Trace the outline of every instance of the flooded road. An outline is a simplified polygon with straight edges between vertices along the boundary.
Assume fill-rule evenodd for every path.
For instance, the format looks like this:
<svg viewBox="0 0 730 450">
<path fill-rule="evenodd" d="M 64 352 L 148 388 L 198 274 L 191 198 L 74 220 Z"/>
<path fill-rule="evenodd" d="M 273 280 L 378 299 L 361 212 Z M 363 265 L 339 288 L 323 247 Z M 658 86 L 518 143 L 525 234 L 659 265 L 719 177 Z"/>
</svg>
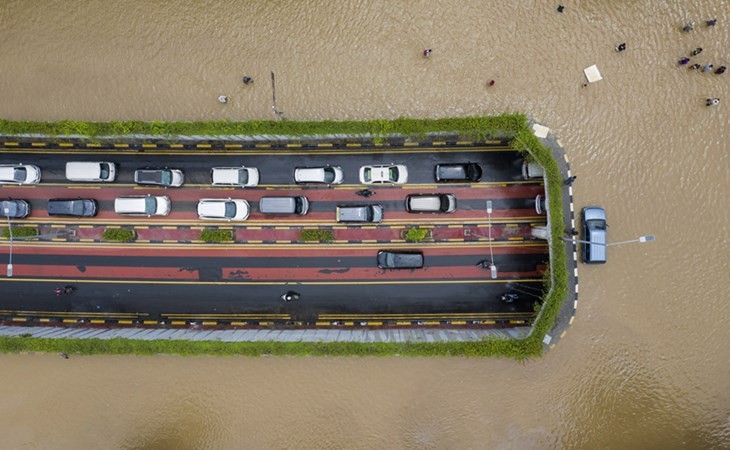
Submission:
<svg viewBox="0 0 730 450">
<path fill-rule="evenodd" d="M 566 2 L 562 15 L 545 2 L 452 1 L 432 2 L 338 1 L 211 2 L 190 0 L 152 5 L 141 1 L 34 2 L 5 0 L 0 7 L 0 95 L 0 117 L 19 120 L 119 120 L 273 119 L 270 71 L 276 72 L 277 106 L 292 120 L 424 117 L 525 112 L 557 133 L 573 165 L 576 207 L 599 203 L 607 209 L 610 240 L 616 242 L 651 233 L 658 237 L 652 244 L 611 247 L 605 267 L 580 267 L 580 299 L 576 321 L 557 347 L 541 359 L 522 363 L 507 360 L 382 358 L 290 358 L 72 357 L 68 361 L 54 355 L 2 355 L 0 426 L 6 448 L 239 448 L 243 447 L 568 448 L 718 448 L 730 446 L 730 339 L 728 205 L 730 186 L 729 128 L 730 76 L 687 70 L 676 61 L 698 46 L 705 50 L 693 60 L 718 66 L 730 64 L 730 10 L 724 1 Z M 596 63 L 605 80 L 585 87 L 582 69 Z M 695 31 L 683 34 L 681 25 L 693 19 Z M 703 106 L 710 96 L 722 99 L 718 107 Z M 718 18 L 717 27 L 704 27 L 703 19 Z M 628 50 L 618 54 L 613 48 L 624 41 Z M 242 75 L 254 77 L 254 85 L 242 84 Z M 216 98 L 223 93 L 231 100 L 223 106 Z M 429 59 L 420 54 L 426 47 L 434 49 Z"/>
</svg>

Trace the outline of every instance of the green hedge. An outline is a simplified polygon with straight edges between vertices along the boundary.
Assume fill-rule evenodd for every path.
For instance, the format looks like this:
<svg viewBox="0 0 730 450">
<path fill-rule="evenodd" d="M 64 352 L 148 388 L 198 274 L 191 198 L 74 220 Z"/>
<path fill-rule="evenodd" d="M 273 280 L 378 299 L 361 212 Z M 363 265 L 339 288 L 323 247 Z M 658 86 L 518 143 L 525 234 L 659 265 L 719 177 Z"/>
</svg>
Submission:
<svg viewBox="0 0 730 450">
<path fill-rule="evenodd" d="M 91 136 L 137 134 L 158 134 L 162 138 L 178 135 L 250 135 L 279 134 L 305 137 L 317 134 L 370 134 L 377 137 L 392 134 L 411 136 L 424 136 L 428 133 L 447 132 L 478 140 L 507 137 L 511 139 L 511 146 L 545 168 L 551 231 L 553 237 L 563 236 L 562 179 L 557 162 L 530 130 L 525 115 L 505 114 L 494 117 L 478 117 L 435 119 L 411 119 L 403 118 L 394 120 L 299 122 L 284 121 L 216 122 L 127 122 L 91 123 L 66 121 L 53 123 L 19 122 L 0 120 L 0 133 L 9 134 L 33 133 L 51 135 L 83 134 Z M 231 343 L 211 342 L 74 339 L 47 339 L 23 337 L 7 338 L 0 337 L 0 351 L 10 352 L 25 351 L 37 351 L 91 354 L 155 354 L 159 353 L 230 355 L 356 355 L 389 356 L 396 354 L 411 356 L 457 355 L 464 356 L 499 356 L 523 359 L 542 354 L 544 336 L 552 327 L 568 292 L 567 256 L 563 242 L 559 239 L 553 239 L 550 244 L 552 283 L 550 292 L 543 300 L 542 306 L 529 337 L 523 340 L 493 338 L 474 342 L 413 343 L 367 343 L 241 342 Z M 330 241 L 334 238 L 330 230 L 302 230 L 301 239 L 307 241 Z"/>
<path fill-rule="evenodd" d="M 115 228 L 107 228 L 103 233 L 103 239 L 110 242 L 131 242 L 136 238 L 136 234 L 134 230 L 123 229 Z"/>
<path fill-rule="evenodd" d="M 19 237 L 24 237 L 35 236 L 39 234 L 37 228 L 25 227 L 12 227 L 12 233 L 14 238 Z M 2 235 L 5 238 L 10 239 L 10 232 L 8 228 L 4 228 Z"/>
<path fill-rule="evenodd" d="M 424 228 L 411 228 L 406 231 L 405 240 L 409 242 L 419 242 L 423 241 L 428 234 L 429 230 Z"/>
<path fill-rule="evenodd" d="M 233 235 L 231 230 L 204 229 L 200 234 L 200 240 L 209 243 L 213 243 L 224 242 L 233 240 Z"/>
<path fill-rule="evenodd" d="M 35 122 L 0 120 L 0 134 L 24 134 L 31 133 L 55 136 L 72 135 L 84 135 L 92 137 L 105 136 L 122 136 L 130 134 L 160 135 L 162 140 L 173 136 L 206 135 L 214 136 L 227 135 L 276 135 L 307 136 L 327 134 L 348 134 L 352 135 L 365 134 L 380 137 L 395 133 L 410 136 L 424 136 L 428 133 L 437 132 L 457 132 L 464 136 L 479 140 L 506 134 L 511 135 L 525 125 L 524 115 L 514 114 L 505 114 L 501 116 L 430 119 L 399 118 L 392 120 L 347 121 L 257 121 L 239 122 L 217 121 L 179 122 L 141 122 L 137 121 L 115 122 L 85 122 L 71 121 L 49 122 Z"/>
<path fill-rule="evenodd" d="M 300 240 L 307 242 L 330 242 L 334 240 L 334 236 L 333 231 L 329 230 L 302 230 L 300 234 Z"/>
</svg>

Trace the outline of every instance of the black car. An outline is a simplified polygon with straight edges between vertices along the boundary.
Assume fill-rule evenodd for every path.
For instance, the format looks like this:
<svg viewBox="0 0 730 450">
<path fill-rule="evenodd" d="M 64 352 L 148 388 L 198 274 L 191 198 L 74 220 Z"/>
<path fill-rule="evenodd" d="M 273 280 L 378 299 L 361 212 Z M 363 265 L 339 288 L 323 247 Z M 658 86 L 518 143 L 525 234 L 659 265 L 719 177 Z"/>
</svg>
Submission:
<svg viewBox="0 0 730 450">
<path fill-rule="evenodd" d="M 424 264 L 424 257 L 422 252 L 410 251 L 384 251 L 380 250 L 377 255 L 377 263 L 379 268 L 384 269 L 411 269 L 422 268 Z"/>
<path fill-rule="evenodd" d="M 482 169 L 478 163 L 469 163 L 441 164 L 436 165 L 435 170 L 435 180 L 438 182 L 479 182 L 482 176 Z"/>
<path fill-rule="evenodd" d="M 9 200 L 3 200 L 0 205 L 0 215 L 10 218 L 24 218 L 28 216 L 30 212 L 30 206 L 27 201 L 23 200 L 7 199 Z"/>
<path fill-rule="evenodd" d="M 97 211 L 97 202 L 92 199 L 52 199 L 48 201 L 47 208 L 47 212 L 49 216 L 61 216 L 84 217 L 92 217 L 96 215 Z"/>
</svg>

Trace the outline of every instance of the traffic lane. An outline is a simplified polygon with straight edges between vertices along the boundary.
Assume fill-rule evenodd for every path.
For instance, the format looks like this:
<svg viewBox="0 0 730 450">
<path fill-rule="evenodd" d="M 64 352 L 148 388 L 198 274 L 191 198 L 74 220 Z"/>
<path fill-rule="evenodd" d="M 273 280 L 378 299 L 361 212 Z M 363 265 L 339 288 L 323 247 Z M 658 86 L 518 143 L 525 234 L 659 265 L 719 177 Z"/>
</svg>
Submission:
<svg viewBox="0 0 730 450">
<path fill-rule="evenodd" d="M 14 198 L 24 199 L 31 204 L 31 218 L 47 217 L 46 211 L 48 198 L 92 198 L 98 202 L 98 219 L 123 217 L 113 212 L 115 197 L 131 195 L 135 196 L 144 195 L 167 196 L 172 200 L 172 213 L 187 212 L 196 213 L 198 200 L 202 198 L 240 198 L 248 200 L 254 213 L 258 210 L 258 202 L 262 196 L 280 196 L 305 195 L 310 202 L 310 211 L 314 212 L 335 211 L 335 207 L 342 204 L 353 205 L 380 204 L 387 211 L 404 211 L 406 196 L 416 193 L 440 193 L 432 189 L 416 190 L 396 188 L 375 190 L 376 195 L 365 201 L 352 190 L 291 190 L 287 189 L 269 190 L 235 190 L 205 189 L 163 190 L 159 189 L 111 188 L 100 189 L 46 188 L 29 189 L 25 188 L 18 190 Z M 501 215 L 500 210 L 521 209 L 533 209 L 536 195 L 544 195 L 544 186 L 522 185 L 479 190 L 462 188 L 446 190 L 457 198 L 457 210 L 486 210 L 485 200 L 492 200 L 495 217 Z M 198 214 L 191 214 L 180 218 L 195 219 Z M 269 216 L 274 222 L 277 216 Z M 439 217 L 438 213 L 430 216 Z"/>
<path fill-rule="evenodd" d="M 495 312 L 499 313 L 520 312 L 532 312 L 534 303 L 537 299 L 523 293 L 515 303 L 504 303 L 499 298 L 506 292 L 538 290 L 541 285 L 539 280 L 514 280 L 509 282 L 464 283 L 431 283 L 368 285 L 347 284 L 329 285 L 293 283 L 277 285 L 252 285 L 248 286 L 177 284 L 151 285 L 91 283 L 79 285 L 73 294 L 56 296 L 54 290 L 58 283 L 43 283 L 15 282 L 6 287 L 8 295 L 0 302 L 2 311 L 44 311 L 88 313 L 147 313 L 150 319 L 158 319 L 170 314 L 291 314 L 293 320 L 315 321 L 319 314 L 397 314 L 464 313 Z M 286 302 L 280 297 L 290 289 L 302 295 L 299 301 Z M 42 292 L 35 296 L 19 295 L 31 289 L 39 289 L 39 283 Z"/>
<path fill-rule="evenodd" d="M 293 172 L 296 167 L 339 166 L 344 170 L 345 184 L 359 184 L 359 170 L 362 165 L 403 164 L 409 168 L 409 183 L 435 183 L 434 169 L 436 164 L 470 162 L 480 163 L 483 170 L 482 182 L 515 181 L 522 179 L 521 170 L 523 158 L 516 150 L 492 151 L 456 151 L 440 152 L 436 149 L 426 150 L 418 153 L 390 153 L 367 150 L 343 151 L 328 153 L 297 154 L 285 151 L 259 155 L 190 155 L 131 153 L 57 154 L 25 153 L 2 154 L 1 164 L 20 163 L 38 165 L 42 171 L 42 182 L 69 183 L 65 178 L 65 163 L 71 161 L 109 161 L 117 164 L 117 182 L 133 183 L 133 174 L 136 169 L 166 167 L 184 170 L 186 183 L 210 184 L 212 167 L 230 167 L 243 166 L 259 168 L 261 184 L 293 184 Z"/>
<path fill-rule="evenodd" d="M 145 257 L 121 255 L 100 256 L 94 255 L 66 255 L 14 254 L 14 276 L 44 279 L 91 279 L 125 280 L 236 281 L 289 281 L 368 280 L 468 278 L 479 278 L 484 275 L 477 265 L 486 258 L 495 263 L 503 277 L 508 273 L 515 277 L 524 272 L 534 276 L 539 265 L 545 265 L 548 257 L 541 247 L 532 247 L 535 253 L 507 254 L 492 251 L 467 254 L 434 254 L 424 247 L 424 268 L 409 270 L 384 270 L 377 268 L 377 249 L 370 250 L 366 256 L 323 255 L 297 258 L 281 257 L 190 257 L 151 256 Z M 370 270 L 354 270 L 366 267 Z"/>
</svg>

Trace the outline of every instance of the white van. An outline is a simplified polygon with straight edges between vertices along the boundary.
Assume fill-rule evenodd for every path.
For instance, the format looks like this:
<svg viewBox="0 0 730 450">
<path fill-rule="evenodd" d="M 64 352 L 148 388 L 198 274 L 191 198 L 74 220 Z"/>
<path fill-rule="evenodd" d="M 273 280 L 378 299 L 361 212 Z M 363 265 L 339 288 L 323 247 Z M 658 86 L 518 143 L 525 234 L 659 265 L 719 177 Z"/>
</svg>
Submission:
<svg viewBox="0 0 730 450">
<path fill-rule="evenodd" d="M 116 168 L 114 163 L 108 162 L 68 162 L 66 165 L 66 178 L 71 181 L 88 182 L 114 182 L 116 175 Z"/>
<path fill-rule="evenodd" d="M 149 195 L 143 196 L 129 196 L 119 197 L 115 199 L 114 206 L 115 212 L 118 214 L 138 216 L 145 216 L 149 217 L 153 215 L 165 216 L 169 214 L 171 207 L 171 203 L 169 197 L 165 196 L 153 196 Z"/>
</svg>

